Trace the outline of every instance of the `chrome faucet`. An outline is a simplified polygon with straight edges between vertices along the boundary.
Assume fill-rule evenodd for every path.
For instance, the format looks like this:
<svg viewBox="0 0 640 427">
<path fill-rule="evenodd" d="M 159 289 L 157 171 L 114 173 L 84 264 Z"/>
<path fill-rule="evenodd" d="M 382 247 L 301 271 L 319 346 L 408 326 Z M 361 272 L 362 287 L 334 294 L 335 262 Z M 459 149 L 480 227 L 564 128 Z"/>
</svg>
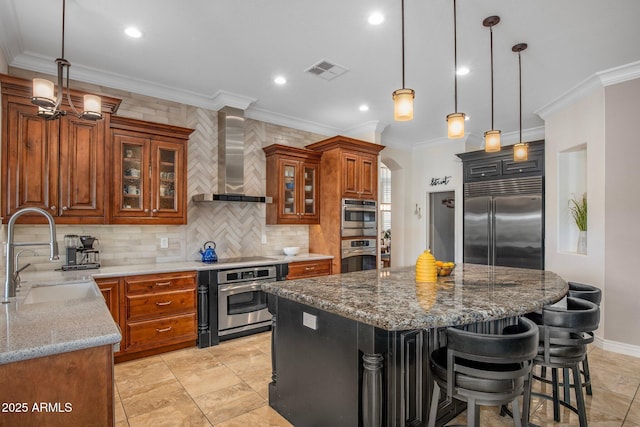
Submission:
<svg viewBox="0 0 640 427">
<path fill-rule="evenodd" d="M 44 246 L 48 245 L 50 248 L 50 260 L 53 261 L 59 259 L 58 245 L 56 238 L 55 220 L 50 213 L 42 209 L 33 207 L 29 207 L 17 211 L 10 219 L 7 226 L 6 276 L 4 291 L 4 302 L 8 302 L 10 297 L 16 297 L 16 267 L 14 254 L 16 246 Z M 50 242 L 24 242 L 14 243 L 14 229 L 16 220 L 25 213 L 37 213 L 46 217 L 49 225 Z"/>
</svg>

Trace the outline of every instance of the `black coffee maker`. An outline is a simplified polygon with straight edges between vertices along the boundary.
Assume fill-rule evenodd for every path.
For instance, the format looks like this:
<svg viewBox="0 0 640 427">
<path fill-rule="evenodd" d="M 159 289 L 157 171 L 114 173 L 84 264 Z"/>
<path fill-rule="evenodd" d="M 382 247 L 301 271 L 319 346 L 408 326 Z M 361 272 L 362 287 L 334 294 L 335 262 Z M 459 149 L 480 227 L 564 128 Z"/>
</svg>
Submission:
<svg viewBox="0 0 640 427">
<path fill-rule="evenodd" d="M 99 260 L 99 251 L 97 248 L 98 239 L 92 236 L 65 235 L 66 257 L 67 263 L 61 267 L 63 271 L 73 270 L 96 269 L 100 267 Z"/>
</svg>

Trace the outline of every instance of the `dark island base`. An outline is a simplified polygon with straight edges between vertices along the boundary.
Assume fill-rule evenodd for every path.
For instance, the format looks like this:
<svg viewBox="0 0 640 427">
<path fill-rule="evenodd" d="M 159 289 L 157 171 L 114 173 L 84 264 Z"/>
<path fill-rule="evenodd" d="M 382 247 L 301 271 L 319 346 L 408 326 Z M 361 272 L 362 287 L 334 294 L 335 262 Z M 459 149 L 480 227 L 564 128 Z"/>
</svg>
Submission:
<svg viewBox="0 0 640 427">
<path fill-rule="evenodd" d="M 433 387 L 428 362 L 429 353 L 444 344 L 440 330 L 387 331 L 270 294 L 268 294 L 269 309 L 273 315 L 272 352 L 273 377 L 269 387 L 269 404 L 292 424 L 298 426 L 365 426 L 426 426 Z M 443 425 L 465 409 L 465 404 L 459 401 L 447 402 L 443 399 L 440 403 L 437 425 Z M 511 319 L 472 325 L 473 330 L 494 330 L 512 323 Z"/>
</svg>

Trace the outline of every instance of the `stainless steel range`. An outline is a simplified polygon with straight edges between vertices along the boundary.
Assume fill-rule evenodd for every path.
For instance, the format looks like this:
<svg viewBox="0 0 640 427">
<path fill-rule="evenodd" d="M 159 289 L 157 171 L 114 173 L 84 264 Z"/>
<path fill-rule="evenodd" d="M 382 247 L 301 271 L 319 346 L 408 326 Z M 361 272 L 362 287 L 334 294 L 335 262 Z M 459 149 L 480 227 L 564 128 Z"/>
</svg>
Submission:
<svg viewBox="0 0 640 427">
<path fill-rule="evenodd" d="M 273 264 L 224 268 L 227 265 L 272 260 L 264 257 L 221 259 L 216 265 L 217 269 L 198 272 L 198 346 L 202 348 L 218 344 L 221 339 L 226 339 L 270 329 L 272 315 L 268 312 L 266 295 L 261 289 L 261 283 L 285 280 L 288 270 L 288 264 L 277 263 L 275 259 Z"/>
</svg>

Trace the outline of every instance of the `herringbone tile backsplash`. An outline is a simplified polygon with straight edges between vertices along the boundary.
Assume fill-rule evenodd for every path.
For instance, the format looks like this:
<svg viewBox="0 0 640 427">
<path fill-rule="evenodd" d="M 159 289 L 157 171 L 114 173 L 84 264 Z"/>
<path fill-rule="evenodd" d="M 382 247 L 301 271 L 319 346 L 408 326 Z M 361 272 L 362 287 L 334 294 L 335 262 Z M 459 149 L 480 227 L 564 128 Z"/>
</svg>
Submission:
<svg viewBox="0 0 640 427">
<path fill-rule="evenodd" d="M 111 89 L 83 84 L 82 89 L 124 98 L 117 115 L 188 127 L 195 129 L 189 140 L 188 155 L 188 224 L 181 226 L 158 225 L 154 226 L 102 225 L 57 226 L 59 246 L 64 249 L 64 234 L 92 235 L 99 238 L 101 264 L 105 266 L 200 259 L 199 250 L 207 240 L 216 241 L 218 257 L 230 257 L 281 254 L 283 246 L 300 246 L 303 253 L 308 251 L 308 226 L 265 226 L 265 204 L 224 202 L 198 203 L 191 202 L 191 195 L 217 192 L 217 112 Z M 327 137 L 250 119 L 245 119 L 245 193 L 251 195 L 264 195 L 266 186 L 265 159 L 262 147 L 275 143 L 300 147 Z M 20 265 L 30 261 L 37 269 L 52 269 L 64 264 L 64 260 L 54 263 L 49 262 L 46 248 L 37 248 L 38 257 L 27 251 L 20 256 Z M 16 241 L 47 241 L 49 232 L 46 226 L 16 226 Z M 160 237 L 169 237 L 169 249 L 160 249 Z M 31 78 L 31 72 L 15 72 L 20 77 Z M 6 226 L 1 227 L 2 242 L 6 241 Z M 3 255 L 1 265 L 4 270 L 5 259 Z M 265 235 L 267 244 L 261 243 Z"/>
</svg>

